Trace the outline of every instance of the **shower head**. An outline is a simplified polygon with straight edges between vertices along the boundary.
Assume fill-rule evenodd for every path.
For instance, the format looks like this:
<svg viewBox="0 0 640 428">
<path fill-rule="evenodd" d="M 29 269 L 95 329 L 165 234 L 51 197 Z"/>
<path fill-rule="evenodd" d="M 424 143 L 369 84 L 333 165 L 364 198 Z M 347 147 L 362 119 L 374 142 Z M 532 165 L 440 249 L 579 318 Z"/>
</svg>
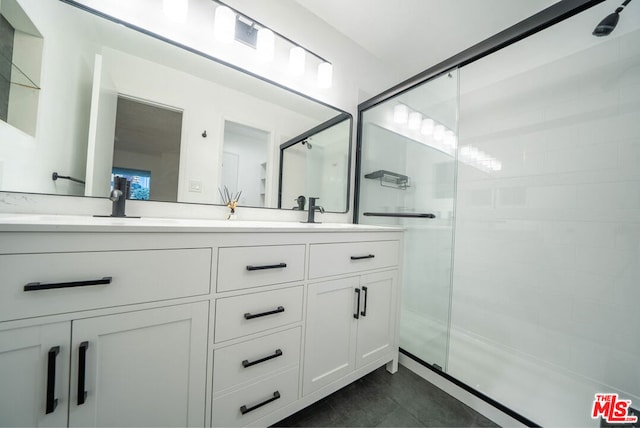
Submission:
<svg viewBox="0 0 640 428">
<path fill-rule="evenodd" d="M 607 36 L 615 29 L 617 24 L 619 20 L 619 14 L 623 11 L 624 7 L 628 5 L 631 0 L 625 0 L 621 6 L 617 8 L 614 12 L 605 17 L 596 27 L 592 33 L 593 36 L 600 37 Z"/>
<path fill-rule="evenodd" d="M 309 140 L 303 140 L 302 143 L 302 145 L 306 145 L 307 149 L 311 150 L 312 148 L 312 146 L 310 142 L 307 141 Z"/>
</svg>

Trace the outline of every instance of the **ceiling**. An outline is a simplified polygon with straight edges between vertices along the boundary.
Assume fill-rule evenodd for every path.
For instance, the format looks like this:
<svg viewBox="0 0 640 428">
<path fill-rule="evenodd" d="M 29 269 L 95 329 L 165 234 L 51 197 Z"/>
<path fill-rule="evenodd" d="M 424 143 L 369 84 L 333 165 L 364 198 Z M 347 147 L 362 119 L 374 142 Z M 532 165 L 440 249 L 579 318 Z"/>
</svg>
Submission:
<svg viewBox="0 0 640 428">
<path fill-rule="evenodd" d="M 294 0 L 407 79 L 430 67 L 538 12 L 553 4 L 556 0 L 352 0 Z"/>
</svg>

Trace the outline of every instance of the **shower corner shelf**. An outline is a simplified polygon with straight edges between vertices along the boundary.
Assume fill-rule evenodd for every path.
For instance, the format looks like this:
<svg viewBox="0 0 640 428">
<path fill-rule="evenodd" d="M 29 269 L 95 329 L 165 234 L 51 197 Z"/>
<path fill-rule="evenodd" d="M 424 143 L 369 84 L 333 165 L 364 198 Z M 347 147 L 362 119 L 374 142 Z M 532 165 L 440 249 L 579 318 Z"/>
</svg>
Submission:
<svg viewBox="0 0 640 428">
<path fill-rule="evenodd" d="M 385 170 L 378 170 L 364 175 L 364 178 L 371 179 L 380 179 L 380 186 L 394 188 L 404 190 L 409 187 L 409 177 L 401 174 Z"/>
</svg>

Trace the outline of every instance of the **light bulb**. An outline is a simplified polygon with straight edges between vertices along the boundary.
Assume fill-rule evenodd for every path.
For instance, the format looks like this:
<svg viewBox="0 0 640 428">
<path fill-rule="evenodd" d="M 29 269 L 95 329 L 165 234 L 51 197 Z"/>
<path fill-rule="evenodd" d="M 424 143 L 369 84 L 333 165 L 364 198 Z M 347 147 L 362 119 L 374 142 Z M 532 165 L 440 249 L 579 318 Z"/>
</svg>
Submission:
<svg viewBox="0 0 640 428">
<path fill-rule="evenodd" d="M 434 127 L 434 132 L 433 134 L 435 139 L 439 141 L 440 140 L 444 139 L 445 127 L 442 125 L 439 124 Z"/>
<path fill-rule="evenodd" d="M 409 114 L 409 110 L 407 106 L 403 104 L 399 104 L 394 107 L 394 109 L 393 118 L 394 122 L 399 124 L 403 124 L 407 123 Z"/>
<path fill-rule="evenodd" d="M 412 130 L 416 130 L 420 129 L 422 122 L 422 114 L 418 112 L 410 112 L 408 116 L 408 128 Z"/>
<path fill-rule="evenodd" d="M 256 47 L 257 55 L 260 60 L 265 62 L 269 62 L 274 59 L 275 45 L 275 37 L 274 32 L 267 28 L 260 28 L 257 33 L 257 38 Z"/>
<path fill-rule="evenodd" d="M 180 23 L 186 23 L 188 12 L 188 0 L 163 0 L 163 11 L 165 16 L 172 21 Z"/>
<path fill-rule="evenodd" d="M 318 67 L 318 74 L 317 81 L 318 87 L 323 89 L 330 88 L 332 84 L 332 80 L 333 68 L 332 64 L 328 62 L 322 62 Z"/>
<path fill-rule="evenodd" d="M 218 42 L 225 43 L 231 43 L 235 37 L 235 25 L 236 15 L 231 9 L 225 6 L 218 6 L 215 11 L 214 24 L 214 37 Z"/>
<path fill-rule="evenodd" d="M 304 49 L 298 46 L 296 46 L 290 49 L 289 64 L 289 70 L 290 74 L 297 77 L 303 75 L 305 70 L 305 53 Z"/>
<path fill-rule="evenodd" d="M 421 129 L 421 133 L 424 135 L 430 135 L 433 133 L 434 129 L 434 122 L 433 120 L 429 118 L 425 118 L 422 122 Z"/>
<path fill-rule="evenodd" d="M 444 144 L 448 146 L 454 147 L 455 145 L 455 135 L 452 130 L 447 130 L 444 134 Z"/>
</svg>

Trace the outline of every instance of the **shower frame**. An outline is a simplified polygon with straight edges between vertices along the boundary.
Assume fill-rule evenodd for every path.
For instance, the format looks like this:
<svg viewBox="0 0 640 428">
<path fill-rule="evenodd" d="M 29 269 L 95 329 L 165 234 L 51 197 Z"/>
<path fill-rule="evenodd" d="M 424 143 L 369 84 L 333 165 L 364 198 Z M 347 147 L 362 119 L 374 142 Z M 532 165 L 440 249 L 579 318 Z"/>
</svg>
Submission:
<svg viewBox="0 0 640 428">
<path fill-rule="evenodd" d="M 365 111 L 441 76 L 449 72 L 463 67 L 574 16 L 601 3 L 606 0 L 561 0 L 551 6 L 447 59 L 400 83 L 358 105 L 354 194 L 353 223 L 359 223 L 360 207 L 359 201 L 362 170 L 362 161 L 361 157 L 363 129 L 363 116 Z M 443 378 L 477 397 L 527 426 L 538 427 L 536 423 L 445 372 L 441 369 L 400 348 L 400 352 L 419 364 L 427 368 Z"/>
</svg>

